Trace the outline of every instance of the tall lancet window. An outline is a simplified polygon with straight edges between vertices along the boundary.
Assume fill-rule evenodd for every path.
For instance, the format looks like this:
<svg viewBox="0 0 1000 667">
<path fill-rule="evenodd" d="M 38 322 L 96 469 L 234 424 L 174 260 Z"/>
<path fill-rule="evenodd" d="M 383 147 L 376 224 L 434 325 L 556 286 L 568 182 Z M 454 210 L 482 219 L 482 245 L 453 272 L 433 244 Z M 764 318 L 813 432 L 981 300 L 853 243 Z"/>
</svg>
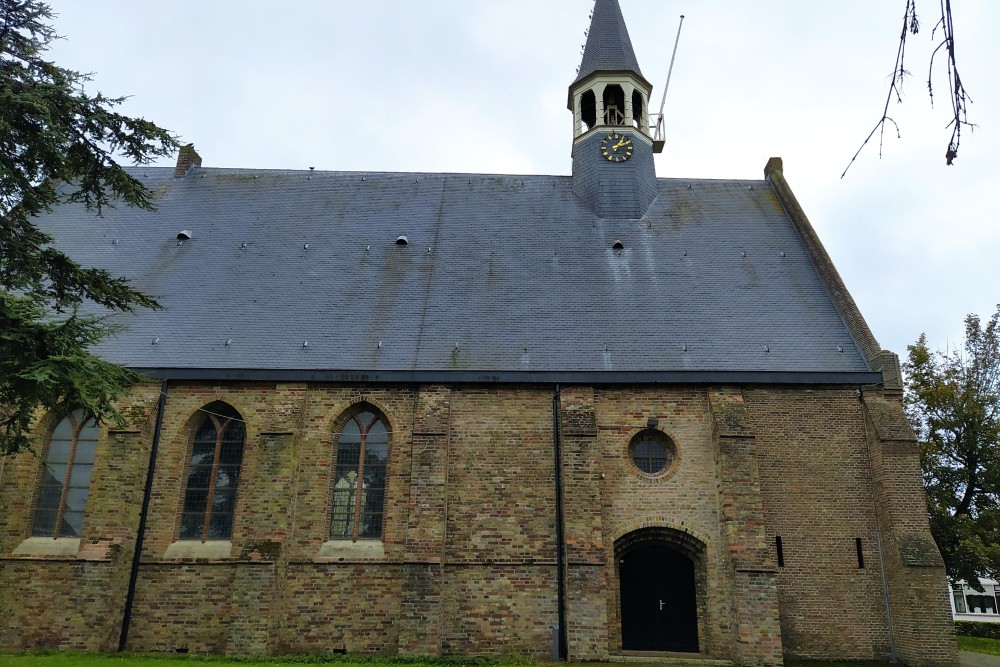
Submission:
<svg viewBox="0 0 1000 667">
<path fill-rule="evenodd" d="M 53 431 L 46 453 L 43 475 L 36 503 L 32 533 L 36 537 L 79 537 L 82 532 L 84 512 L 87 503 L 98 437 L 98 429 L 95 420 L 78 409 L 61 420 Z"/>
<path fill-rule="evenodd" d="M 333 497 L 330 534 L 331 540 L 352 540 L 381 539 L 382 535 L 389 447 L 389 434 L 384 421 L 370 410 L 362 410 L 348 421 L 338 436 L 336 466 L 333 483 Z"/>
<path fill-rule="evenodd" d="M 231 538 L 238 485 L 240 478 L 245 436 L 245 424 L 238 412 L 225 403 L 215 402 L 202 409 L 203 419 L 192 444 L 179 538 L 183 540 L 227 540 Z"/>
</svg>

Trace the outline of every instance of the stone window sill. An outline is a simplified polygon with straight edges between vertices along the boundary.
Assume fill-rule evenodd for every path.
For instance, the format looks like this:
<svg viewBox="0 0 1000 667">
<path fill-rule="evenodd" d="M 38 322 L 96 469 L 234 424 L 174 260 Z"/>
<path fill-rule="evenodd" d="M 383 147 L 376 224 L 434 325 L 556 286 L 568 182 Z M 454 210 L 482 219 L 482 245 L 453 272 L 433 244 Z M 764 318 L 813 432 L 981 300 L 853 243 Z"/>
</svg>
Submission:
<svg viewBox="0 0 1000 667">
<path fill-rule="evenodd" d="M 232 558 L 232 541 L 212 540 L 204 542 L 197 540 L 182 540 L 174 542 L 169 546 L 164 554 L 164 559 L 209 559 L 214 560 Z"/>
<path fill-rule="evenodd" d="M 361 540 L 354 542 L 347 540 L 332 540 L 324 543 L 316 556 L 316 561 L 325 562 L 343 560 L 381 560 L 385 558 L 384 546 L 382 540 Z"/>
<path fill-rule="evenodd" d="M 12 555 L 17 556 L 44 556 L 70 558 L 75 558 L 79 551 L 81 540 L 77 538 L 30 537 L 24 540 L 13 550 Z"/>
</svg>

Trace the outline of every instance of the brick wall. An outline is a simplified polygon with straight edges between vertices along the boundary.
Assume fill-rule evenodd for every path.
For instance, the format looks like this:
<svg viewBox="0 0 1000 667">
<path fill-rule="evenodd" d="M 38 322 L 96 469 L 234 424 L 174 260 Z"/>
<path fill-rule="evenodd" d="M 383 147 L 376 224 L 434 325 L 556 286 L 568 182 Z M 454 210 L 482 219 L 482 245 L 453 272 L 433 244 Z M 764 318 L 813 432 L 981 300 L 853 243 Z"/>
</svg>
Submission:
<svg viewBox="0 0 1000 667">
<path fill-rule="evenodd" d="M 782 537 L 784 564 L 778 574 L 782 636 L 787 657 L 818 659 L 886 659 L 889 655 L 885 608 L 882 601 L 882 575 L 876 548 L 877 537 L 874 500 L 861 408 L 855 390 L 752 390 L 744 394 L 759 452 L 768 542 L 773 550 L 776 536 Z M 858 568 L 855 538 L 861 537 L 866 568 Z"/>
<path fill-rule="evenodd" d="M 129 641 L 130 650 L 247 654 L 349 652 L 547 657 L 558 618 L 552 386 L 360 386 L 293 383 L 171 384 L 168 395 Z M 695 561 L 700 652 L 745 664 L 771 665 L 787 657 L 871 659 L 889 655 L 889 638 L 876 545 L 878 504 L 888 541 L 898 546 L 884 558 L 895 603 L 912 612 L 894 614 L 897 644 L 904 649 L 921 636 L 936 645 L 925 664 L 948 664 L 954 644 L 944 630 L 934 564 L 915 564 L 911 546 L 928 537 L 912 460 L 882 412 L 870 417 L 867 442 L 865 413 L 853 390 L 620 387 L 563 387 L 560 391 L 569 655 L 575 659 L 605 659 L 622 651 L 615 545 L 650 529 Z M 117 643 L 159 387 L 144 384 L 127 400 L 128 429 L 102 434 L 79 555 L 25 558 L 11 553 L 28 534 L 40 464 L 28 454 L 6 461 L 0 491 L 0 614 L 13 621 L 0 628 L 0 645 L 112 650 Z M 221 399 L 239 411 L 248 424 L 231 551 L 208 558 L 173 558 L 191 440 L 205 406 Z M 335 438 L 353 407 L 363 403 L 382 413 L 392 431 L 384 532 L 381 551 L 324 551 L 329 532 Z M 663 475 L 643 475 L 631 462 L 628 443 L 652 421 L 676 445 L 676 460 Z M 776 535 L 784 539 L 785 567 L 777 568 L 773 546 Z M 862 537 L 866 568 L 858 569 L 854 538 Z M 39 434 L 53 426 L 42 419 Z"/>
</svg>

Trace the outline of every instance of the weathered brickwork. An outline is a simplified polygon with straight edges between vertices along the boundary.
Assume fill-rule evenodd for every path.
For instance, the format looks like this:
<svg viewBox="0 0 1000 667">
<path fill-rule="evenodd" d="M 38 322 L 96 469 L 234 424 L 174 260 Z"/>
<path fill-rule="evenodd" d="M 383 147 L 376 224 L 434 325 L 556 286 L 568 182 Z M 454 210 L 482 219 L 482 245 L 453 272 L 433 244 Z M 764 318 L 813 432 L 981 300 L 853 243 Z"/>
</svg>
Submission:
<svg viewBox="0 0 1000 667">
<path fill-rule="evenodd" d="M 877 539 L 873 492 L 860 405 L 854 389 L 846 390 L 751 390 L 744 393 L 758 450 L 768 541 L 773 550 L 778 536 L 782 539 L 784 567 L 779 568 L 778 579 L 782 633 L 786 655 L 798 658 L 881 659 L 889 656 L 879 563 L 875 548 Z M 865 557 L 865 570 L 858 567 L 855 539 L 861 536 Z"/>
<path fill-rule="evenodd" d="M 693 536 L 706 546 L 700 560 L 706 577 L 699 589 L 699 606 L 705 612 L 700 618 L 700 644 L 705 653 L 730 659 L 735 646 L 734 627 L 732 623 L 732 589 L 727 583 L 729 564 L 720 546 L 720 520 L 710 416 L 706 392 L 698 389 L 665 391 L 661 388 L 624 387 L 619 389 L 596 389 L 598 436 L 602 461 L 603 531 L 608 549 L 609 581 L 616 582 L 614 541 L 633 531 L 649 527 L 667 527 Z M 649 418 L 658 419 L 656 428 L 670 437 L 677 447 L 677 458 L 664 476 L 651 477 L 637 471 L 627 451 L 632 438 L 647 428 Z M 609 590 L 609 603 L 614 613 L 610 629 L 611 651 L 621 651 L 619 592 L 616 585 Z"/>
<path fill-rule="evenodd" d="M 445 566 L 442 651 L 444 655 L 488 655 L 541 658 L 550 655 L 551 627 L 557 623 L 555 565 L 497 563 L 489 565 Z"/>
<path fill-rule="evenodd" d="M 699 653 L 745 665 L 776 665 L 783 657 L 886 659 L 892 649 L 910 664 L 943 665 L 955 662 L 940 561 L 928 534 L 915 451 L 892 397 L 872 395 L 862 403 L 854 390 L 640 386 L 541 386 L 360 385 L 307 383 L 169 383 L 127 646 L 136 651 L 248 654 L 348 652 L 415 655 L 549 656 L 558 619 L 554 402 L 558 406 L 565 554 L 565 608 L 569 657 L 580 660 L 604 659 L 623 653 L 618 558 L 636 544 L 663 544 L 693 562 Z M 80 548 L 63 553 L 14 553 L 29 537 L 41 466 L 28 454 L 4 462 L 0 491 L 0 605 L 2 646 L 114 650 L 119 636 L 161 387 L 138 386 L 123 406 L 130 423 L 118 432 L 102 428 Z M 207 406 L 218 400 L 231 405 L 246 422 L 246 441 L 231 541 L 222 543 L 177 542 L 192 439 Z M 362 544 L 329 541 L 337 434 L 353 413 L 363 408 L 377 412 L 391 431 L 383 540 Z M 667 436 L 676 450 L 671 464 L 659 474 L 641 473 L 628 454 L 631 441 L 649 429 Z M 44 415 L 36 428 L 41 453 L 56 419 Z M 779 568 L 774 547 L 778 535 L 784 542 L 784 564 Z M 883 566 L 889 593 L 892 628 L 883 600 Z M 866 567 L 859 569 L 854 543 L 861 537 Z"/>
<path fill-rule="evenodd" d="M 870 392 L 864 396 L 864 409 L 878 519 L 881 528 L 888 595 L 892 617 L 891 629 L 894 648 L 899 658 L 911 665 L 932 665 L 955 660 L 954 624 L 950 620 L 950 607 L 945 589 L 932 583 L 940 580 L 942 562 L 936 546 L 930 538 L 927 514 L 913 500 L 921 496 L 919 456 L 916 439 L 910 428 L 896 393 Z"/>
<path fill-rule="evenodd" d="M 281 653 L 326 653 L 344 650 L 354 653 L 394 654 L 398 647 L 398 628 L 396 621 L 399 617 L 403 570 L 399 565 L 386 565 L 367 563 L 337 564 L 303 564 L 291 564 L 287 571 L 285 587 L 285 611 L 279 646 Z"/>
<path fill-rule="evenodd" d="M 712 416 L 721 512 L 722 536 L 735 572 L 732 584 L 737 637 L 734 659 L 741 664 L 773 665 L 782 663 L 782 648 L 775 574 L 775 563 L 767 549 L 762 495 L 756 442 L 741 391 L 710 389 L 709 397 Z"/>
</svg>

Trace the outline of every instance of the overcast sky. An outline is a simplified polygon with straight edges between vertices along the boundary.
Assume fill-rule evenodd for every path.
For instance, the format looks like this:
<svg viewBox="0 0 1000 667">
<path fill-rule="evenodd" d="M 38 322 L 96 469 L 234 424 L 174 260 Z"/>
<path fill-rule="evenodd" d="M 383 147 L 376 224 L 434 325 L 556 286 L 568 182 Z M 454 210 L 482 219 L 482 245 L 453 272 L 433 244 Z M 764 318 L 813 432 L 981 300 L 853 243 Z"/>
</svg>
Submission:
<svg viewBox="0 0 1000 667">
<path fill-rule="evenodd" d="M 934 75 L 937 105 L 932 110 L 925 85 L 938 2 L 917 2 L 923 29 L 909 45 L 904 103 L 890 108 L 903 136 L 888 132 L 881 161 L 877 143 L 867 147 L 843 180 L 839 176 L 882 113 L 895 56 L 905 0 L 840 0 L 833 2 L 790 0 L 620 0 L 643 74 L 654 84 L 654 107 L 660 103 L 680 14 L 686 17 L 666 106 L 667 148 L 655 159 L 659 177 L 760 178 L 770 155 L 784 158 L 785 174 L 882 346 L 901 354 L 924 331 L 935 349 L 961 342 L 965 314 L 991 315 L 1000 299 L 1000 222 L 995 198 L 1000 137 L 1000 40 L 1000 3 L 984 0 L 954 3 L 959 69 L 971 97 L 970 120 L 980 127 L 964 134 L 956 166 L 944 166 L 950 112 L 943 58 Z M 345 1 L 175 0 L 153 3 L 136 0 L 51 0 L 62 39 L 49 54 L 61 66 L 95 73 L 90 92 L 129 96 L 125 112 L 149 118 L 195 144 L 207 167 L 542 174 L 569 174 L 572 123 L 566 92 L 579 63 L 592 0 L 387 0 Z"/>
</svg>

